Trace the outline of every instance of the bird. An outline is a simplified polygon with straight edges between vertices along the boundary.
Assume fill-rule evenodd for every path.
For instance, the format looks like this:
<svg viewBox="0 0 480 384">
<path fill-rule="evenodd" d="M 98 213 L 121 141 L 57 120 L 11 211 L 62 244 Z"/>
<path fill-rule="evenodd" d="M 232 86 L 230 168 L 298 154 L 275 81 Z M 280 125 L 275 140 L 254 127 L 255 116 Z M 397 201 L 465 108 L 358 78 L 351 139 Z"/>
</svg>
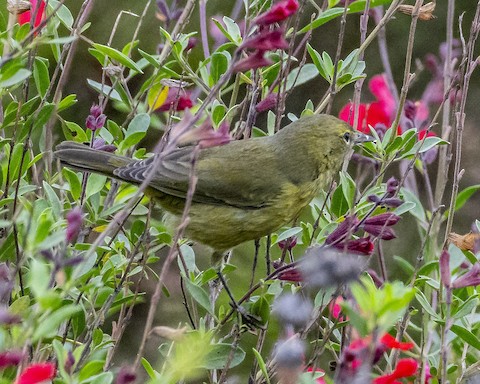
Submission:
<svg viewBox="0 0 480 384">
<path fill-rule="evenodd" d="M 355 130 L 347 123 L 331 115 L 319 114 L 299 118 L 272 135 L 232 141 L 226 144 L 199 149 L 194 170 L 197 179 L 188 215 L 188 224 L 185 230 L 185 237 L 211 247 L 219 255 L 244 242 L 262 238 L 297 218 L 301 210 L 308 205 L 333 178 L 340 169 L 347 152 L 353 145 L 374 140 L 370 136 Z M 163 155 L 159 162 L 155 160 L 159 153 L 142 161 L 94 149 L 82 143 L 66 141 L 57 146 L 54 155 L 63 165 L 80 171 L 99 173 L 119 180 L 138 185 L 144 181 L 152 166 L 156 167 L 146 192 L 166 211 L 166 220 L 173 225 L 179 221 L 184 209 L 191 178 L 192 156 L 192 146 L 178 147 Z"/>
</svg>

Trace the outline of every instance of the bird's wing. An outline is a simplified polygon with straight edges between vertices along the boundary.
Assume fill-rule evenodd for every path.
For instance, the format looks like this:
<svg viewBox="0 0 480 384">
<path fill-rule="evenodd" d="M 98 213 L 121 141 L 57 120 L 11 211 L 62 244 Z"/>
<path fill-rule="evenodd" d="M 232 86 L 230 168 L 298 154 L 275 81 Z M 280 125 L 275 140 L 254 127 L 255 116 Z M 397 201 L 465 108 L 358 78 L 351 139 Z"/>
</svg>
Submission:
<svg viewBox="0 0 480 384">
<path fill-rule="evenodd" d="M 283 180 L 283 173 L 275 168 L 274 153 L 260 142 L 255 141 L 251 144 L 244 142 L 233 142 L 224 146 L 202 149 L 195 164 L 195 174 L 198 178 L 193 199 L 196 202 L 212 204 L 225 204 L 245 208 L 257 208 L 269 205 L 277 196 L 281 192 L 278 187 Z M 149 186 L 169 195 L 185 198 L 188 192 L 191 175 L 192 159 L 193 152 L 191 147 L 182 147 L 161 158 L 154 157 L 130 164 L 115 171 L 115 175 L 122 179 L 133 182 L 140 183 L 144 180 L 154 163 L 156 170 Z"/>
</svg>

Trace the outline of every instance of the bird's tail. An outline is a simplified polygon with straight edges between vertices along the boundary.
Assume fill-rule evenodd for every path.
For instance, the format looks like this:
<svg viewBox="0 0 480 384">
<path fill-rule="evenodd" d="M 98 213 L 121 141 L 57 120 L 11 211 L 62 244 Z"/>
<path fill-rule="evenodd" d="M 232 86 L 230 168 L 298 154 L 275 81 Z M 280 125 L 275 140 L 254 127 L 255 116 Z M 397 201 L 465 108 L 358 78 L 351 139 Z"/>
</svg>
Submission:
<svg viewBox="0 0 480 384">
<path fill-rule="evenodd" d="M 114 172 L 115 169 L 126 166 L 135 160 L 130 158 L 113 154 L 108 152 L 93 149 L 83 144 L 70 141 L 66 141 L 59 144 L 54 152 L 54 156 L 60 160 L 62 164 L 80 171 L 92 172 L 107 175 L 105 176 L 115 177 Z"/>
</svg>

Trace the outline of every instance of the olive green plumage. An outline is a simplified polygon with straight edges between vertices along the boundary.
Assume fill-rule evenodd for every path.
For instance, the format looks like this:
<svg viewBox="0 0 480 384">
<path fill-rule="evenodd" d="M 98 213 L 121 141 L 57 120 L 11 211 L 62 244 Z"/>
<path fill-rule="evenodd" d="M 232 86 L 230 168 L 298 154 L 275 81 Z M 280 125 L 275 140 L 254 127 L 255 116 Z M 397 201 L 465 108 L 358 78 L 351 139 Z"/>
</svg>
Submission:
<svg viewBox="0 0 480 384">
<path fill-rule="evenodd" d="M 217 251 L 223 251 L 243 242 L 259 238 L 268 234 L 294 219 L 328 182 L 340 168 L 349 144 L 368 140 L 365 135 L 354 131 L 348 124 L 332 116 L 326 115 L 315 115 L 298 119 L 272 136 L 230 142 L 225 145 L 201 149 L 196 164 L 195 173 L 198 178 L 189 215 L 189 222 L 186 232 L 187 237 L 210 246 Z M 84 171 L 100 173 L 135 184 L 141 184 L 155 158 L 140 161 L 92 149 L 85 145 L 72 142 L 64 142 L 57 146 L 55 154 L 65 165 Z M 175 218 L 182 214 L 190 178 L 192 147 L 181 147 L 168 154 L 159 162 L 154 176 L 149 185 L 149 191 L 167 212 Z"/>
</svg>

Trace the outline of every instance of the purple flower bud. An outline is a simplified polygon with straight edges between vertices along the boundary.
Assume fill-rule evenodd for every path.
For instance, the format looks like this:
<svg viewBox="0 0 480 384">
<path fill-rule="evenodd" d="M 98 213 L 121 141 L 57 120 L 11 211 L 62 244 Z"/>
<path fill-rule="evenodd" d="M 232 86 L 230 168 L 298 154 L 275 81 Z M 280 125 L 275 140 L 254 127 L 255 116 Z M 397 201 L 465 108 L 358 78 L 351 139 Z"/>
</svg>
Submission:
<svg viewBox="0 0 480 384">
<path fill-rule="evenodd" d="M 90 130 L 95 131 L 103 127 L 105 123 L 106 119 L 106 115 L 103 114 L 100 106 L 94 104 L 90 109 L 90 113 L 87 117 L 86 122 L 86 128 Z"/>
<path fill-rule="evenodd" d="M 0 304 L 8 304 L 11 298 L 11 294 L 14 284 L 15 279 L 14 278 L 13 273 L 7 264 L 2 262 L 0 265 Z"/>
<path fill-rule="evenodd" d="M 269 25 L 275 23 L 280 22 L 286 19 L 295 13 L 298 9 L 299 5 L 297 0 L 284 0 L 272 5 L 271 9 L 259 15 L 253 22 L 254 24 L 262 26 Z"/>
<path fill-rule="evenodd" d="M 6 307 L 0 307 L 0 325 L 8 325 L 17 324 L 21 322 L 21 318 L 17 315 L 12 314 Z"/>
<path fill-rule="evenodd" d="M 363 229 L 368 233 L 383 240 L 391 240 L 395 238 L 396 238 L 395 232 L 390 228 L 382 225 L 363 225 Z"/>
<path fill-rule="evenodd" d="M 406 118 L 412 121 L 414 121 L 416 116 L 417 108 L 416 103 L 410 100 L 406 100 L 405 102 L 404 109 L 404 113 Z"/>
<path fill-rule="evenodd" d="M 267 29 L 263 30 L 259 33 L 246 39 L 238 49 L 257 49 L 261 51 L 270 51 L 278 49 L 284 50 L 288 48 L 288 43 L 284 37 L 284 33 L 283 29 L 279 28 L 271 31 Z"/>
<path fill-rule="evenodd" d="M 379 276 L 378 276 L 377 272 L 372 269 L 370 269 L 369 268 L 368 273 L 372 279 L 376 287 L 379 288 L 384 285 L 384 280 Z"/>
<path fill-rule="evenodd" d="M 461 288 L 471 286 L 475 286 L 480 285 L 480 265 L 479 263 L 475 263 L 470 270 L 461 276 L 452 283 L 451 284 L 451 288 L 455 289 L 456 288 Z"/>
<path fill-rule="evenodd" d="M 67 354 L 67 356 L 64 366 L 65 371 L 69 374 L 70 374 L 74 371 L 72 369 L 75 363 L 75 358 L 71 350 L 69 350 Z"/>
<path fill-rule="evenodd" d="M 341 250 L 345 249 L 348 251 L 356 254 L 367 255 L 367 256 L 372 254 L 374 250 L 374 245 L 369 236 L 356 239 L 346 241 L 346 246 L 343 244 L 339 244 L 336 248 Z"/>
<path fill-rule="evenodd" d="M 242 72 L 267 66 L 272 64 L 273 62 L 269 59 L 264 56 L 265 51 L 257 50 L 243 59 L 237 62 L 234 67 L 233 70 L 234 73 Z"/>
<path fill-rule="evenodd" d="M 368 201 L 376 203 L 379 203 L 381 199 L 378 196 L 374 195 L 369 195 L 367 198 Z"/>
<path fill-rule="evenodd" d="M 291 267 L 293 268 L 287 269 L 283 272 L 279 273 L 277 276 L 278 279 L 284 281 L 296 282 L 300 282 L 304 280 L 300 272 L 296 267 Z M 286 265 L 285 263 L 281 263 L 278 259 L 272 263 L 275 270 Z"/>
<path fill-rule="evenodd" d="M 352 235 L 355 230 L 355 226 L 359 223 L 358 219 L 354 216 L 347 216 L 344 221 L 340 223 L 336 229 L 326 238 L 325 243 L 328 245 L 340 242 L 350 233 Z"/>
<path fill-rule="evenodd" d="M 286 246 L 288 251 L 289 250 L 293 249 L 297 244 L 297 238 L 296 236 L 292 236 L 284 240 L 279 241 L 278 244 L 278 245 L 282 250 L 285 249 Z"/>
<path fill-rule="evenodd" d="M 98 150 L 108 152 L 113 152 L 118 148 L 114 145 L 110 144 L 106 144 L 105 140 L 102 138 L 95 138 L 93 143 L 92 148 Z"/>
<path fill-rule="evenodd" d="M 448 251 L 447 250 L 443 250 L 440 256 L 439 262 L 440 268 L 440 273 L 441 279 L 445 287 L 449 288 L 451 285 L 450 261 L 450 255 Z"/>
<path fill-rule="evenodd" d="M 1 369 L 12 366 L 18 366 L 23 359 L 24 358 L 24 354 L 20 351 L 7 351 L 0 353 L 0 369 Z"/>
<path fill-rule="evenodd" d="M 275 108 L 277 104 L 278 98 L 278 94 L 274 93 L 269 93 L 266 97 L 255 106 L 256 111 L 259 113 L 269 110 L 271 110 Z"/>
<path fill-rule="evenodd" d="M 284 294 L 276 299 L 274 303 L 272 312 L 282 323 L 296 327 L 304 327 L 310 318 L 313 308 L 311 302 L 303 298 L 298 294 Z"/>
<path fill-rule="evenodd" d="M 403 204 L 404 203 L 401 199 L 397 198 L 386 198 L 382 200 L 382 205 L 390 207 L 395 208 Z"/>
<path fill-rule="evenodd" d="M 80 231 L 81 227 L 83 223 L 83 215 L 82 211 L 80 207 L 76 207 L 67 214 L 67 223 L 66 238 L 69 243 L 74 241 L 78 235 Z"/>
<path fill-rule="evenodd" d="M 390 226 L 395 225 L 401 218 L 401 217 L 390 212 L 386 212 L 388 213 L 384 213 L 368 218 L 364 221 L 364 225 Z"/>
<path fill-rule="evenodd" d="M 197 45 L 198 41 L 196 38 L 192 37 L 191 36 L 188 40 L 187 46 L 186 46 L 185 50 L 188 51 L 192 49 Z"/>
<path fill-rule="evenodd" d="M 98 118 L 102 113 L 102 110 L 100 106 L 94 103 L 90 109 L 90 115 L 94 117 L 94 118 Z"/>
<path fill-rule="evenodd" d="M 387 183 L 386 187 L 387 197 L 393 197 L 397 191 L 399 184 L 399 182 L 396 178 L 392 177 L 387 181 Z"/>
<path fill-rule="evenodd" d="M 135 372 L 132 368 L 123 366 L 120 370 L 116 378 L 115 383 L 116 384 L 126 384 L 133 383 L 136 379 L 136 374 Z"/>
</svg>

